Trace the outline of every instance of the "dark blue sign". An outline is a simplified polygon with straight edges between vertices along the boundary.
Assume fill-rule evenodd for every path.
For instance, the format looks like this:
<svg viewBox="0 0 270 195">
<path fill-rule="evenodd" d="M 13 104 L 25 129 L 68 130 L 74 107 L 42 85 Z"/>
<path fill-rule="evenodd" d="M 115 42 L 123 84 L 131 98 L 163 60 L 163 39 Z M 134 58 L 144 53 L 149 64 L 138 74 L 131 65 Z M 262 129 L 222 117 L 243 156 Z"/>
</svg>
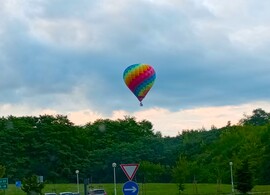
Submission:
<svg viewBox="0 0 270 195">
<path fill-rule="evenodd" d="M 123 191 L 124 195 L 137 195 L 139 190 L 138 184 L 132 181 L 130 181 L 126 182 L 123 186 Z"/>
<path fill-rule="evenodd" d="M 21 186 L 21 181 L 16 181 L 15 183 L 16 187 L 20 188 Z"/>
</svg>

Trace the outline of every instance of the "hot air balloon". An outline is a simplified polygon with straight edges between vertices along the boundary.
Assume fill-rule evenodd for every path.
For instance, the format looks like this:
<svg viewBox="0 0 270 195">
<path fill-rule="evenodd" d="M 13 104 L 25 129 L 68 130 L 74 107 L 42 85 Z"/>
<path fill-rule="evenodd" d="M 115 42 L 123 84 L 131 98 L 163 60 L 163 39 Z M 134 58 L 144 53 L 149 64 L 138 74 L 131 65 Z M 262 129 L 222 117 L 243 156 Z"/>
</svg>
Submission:
<svg viewBox="0 0 270 195">
<path fill-rule="evenodd" d="M 124 70 L 123 77 L 125 83 L 127 86 L 137 98 L 140 102 L 141 107 L 143 105 L 142 101 L 152 87 L 156 78 L 156 74 L 154 68 L 147 64 L 134 64 L 129 66 Z"/>
</svg>

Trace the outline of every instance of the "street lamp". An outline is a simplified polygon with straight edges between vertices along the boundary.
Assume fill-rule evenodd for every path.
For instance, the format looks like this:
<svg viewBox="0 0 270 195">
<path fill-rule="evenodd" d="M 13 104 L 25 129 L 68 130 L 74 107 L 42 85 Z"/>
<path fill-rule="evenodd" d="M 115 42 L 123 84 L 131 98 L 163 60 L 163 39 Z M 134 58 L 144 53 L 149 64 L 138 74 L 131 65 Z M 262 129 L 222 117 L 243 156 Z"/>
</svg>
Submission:
<svg viewBox="0 0 270 195">
<path fill-rule="evenodd" d="M 116 186 L 116 180 L 115 167 L 118 165 L 116 163 L 112 163 L 112 165 L 114 172 L 114 195 L 117 195 Z"/>
<path fill-rule="evenodd" d="M 79 194 L 79 170 L 76 170 L 75 172 L 77 176 L 77 191 Z"/>
<path fill-rule="evenodd" d="M 234 189 L 233 178 L 232 168 L 233 162 L 229 162 L 231 175 L 231 183 L 232 189 L 232 193 L 234 193 Z"/>
</svg>

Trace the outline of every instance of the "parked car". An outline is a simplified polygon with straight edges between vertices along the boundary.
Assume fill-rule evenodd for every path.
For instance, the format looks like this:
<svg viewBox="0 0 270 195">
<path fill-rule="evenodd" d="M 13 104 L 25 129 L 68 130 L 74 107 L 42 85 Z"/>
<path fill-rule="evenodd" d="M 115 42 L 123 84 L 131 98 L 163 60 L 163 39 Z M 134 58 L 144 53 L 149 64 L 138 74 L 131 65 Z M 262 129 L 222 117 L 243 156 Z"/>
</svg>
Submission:
<svg viewBox="0 0 270 195">
<path fill-rule="evenodd" d="M 106 191 L 103 189 L 92 189 L 94 190 L 90 190 L 88 193 L 88 195 L 107 195 Z"/>
<path fill-rule="evenodd" d="M 71 194 L 76 195 L 80 195 L 80 193 L 78 192 L 74 192 Z"/>
<path fill-rule="evenodd" d="M 73 193 L 71 192 L 60 192 L 59 195 L 73 195 Z"/>
<path fill-rule="evenodd" d="M 44 194 L 46 195 L 58 195 L 54 192 L 48 192 L 46 193 Z"/>
</svg>

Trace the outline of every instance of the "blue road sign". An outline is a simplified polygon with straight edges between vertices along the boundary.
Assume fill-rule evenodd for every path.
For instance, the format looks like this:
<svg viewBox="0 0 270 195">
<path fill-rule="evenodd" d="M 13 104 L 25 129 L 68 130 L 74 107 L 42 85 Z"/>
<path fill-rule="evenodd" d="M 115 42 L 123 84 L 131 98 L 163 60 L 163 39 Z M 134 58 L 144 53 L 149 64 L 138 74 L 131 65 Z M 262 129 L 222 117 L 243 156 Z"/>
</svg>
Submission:
<svg viewBox="0 0 270 195">
<path fill-rule="evenodd" d="M 16 181 L 15 183 L 16 187 L 20 188 L 21 186 L 21 181 Z"/>
<path fill-rule="evenodd" d="M 130 181 L 126 182 L 123 186 L 123 191 L 124 195 L 137 195 L 139 190 L 138 184 L 132 181 Z"/>
</svg>

